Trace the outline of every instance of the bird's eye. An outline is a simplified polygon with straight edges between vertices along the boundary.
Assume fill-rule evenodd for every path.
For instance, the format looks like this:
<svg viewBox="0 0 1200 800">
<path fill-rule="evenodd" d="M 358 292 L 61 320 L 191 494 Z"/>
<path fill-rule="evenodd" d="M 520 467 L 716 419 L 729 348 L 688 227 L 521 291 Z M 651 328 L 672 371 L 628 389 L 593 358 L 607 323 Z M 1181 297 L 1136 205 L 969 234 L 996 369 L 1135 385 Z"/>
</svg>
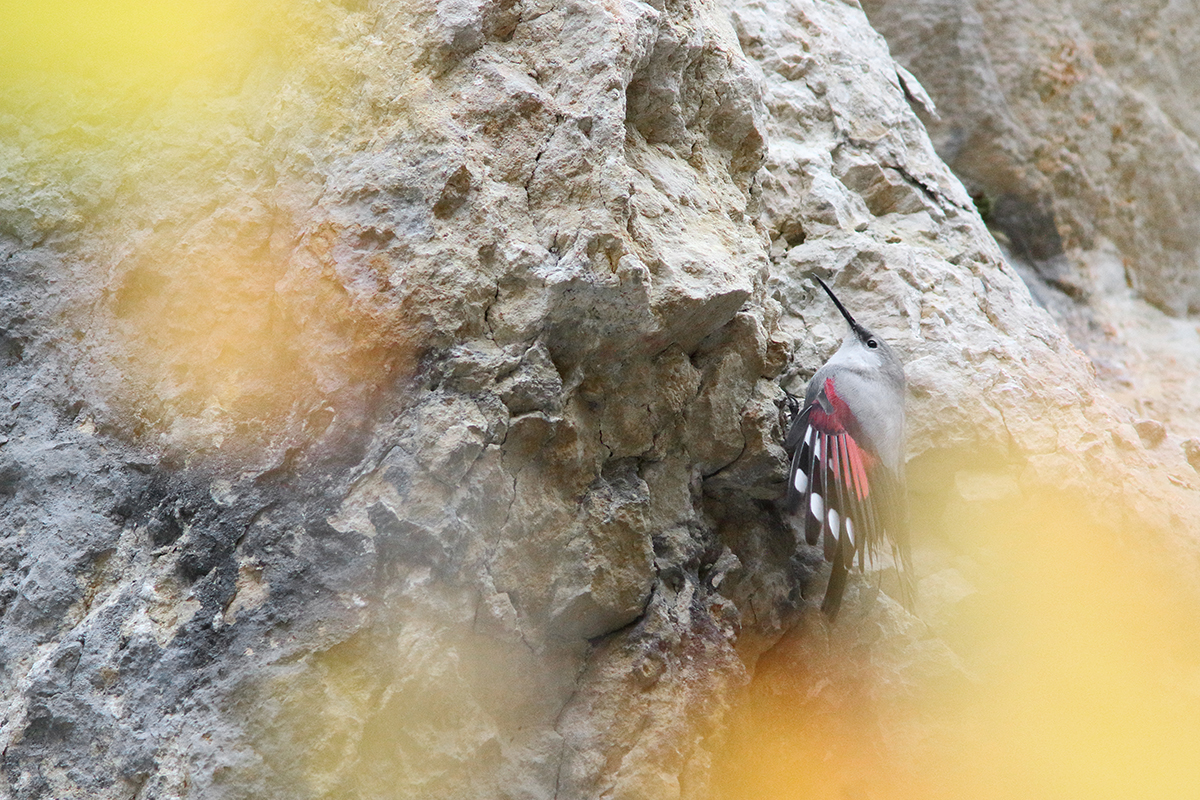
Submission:
<svg viewBox="0 0 1200 800">
<path fill-rule="evenodd" d="M 869 349 L 876 349 L 878 346 L 878 342 L 874 339 L 868 339 L 866 343 Z"/>
</svg>

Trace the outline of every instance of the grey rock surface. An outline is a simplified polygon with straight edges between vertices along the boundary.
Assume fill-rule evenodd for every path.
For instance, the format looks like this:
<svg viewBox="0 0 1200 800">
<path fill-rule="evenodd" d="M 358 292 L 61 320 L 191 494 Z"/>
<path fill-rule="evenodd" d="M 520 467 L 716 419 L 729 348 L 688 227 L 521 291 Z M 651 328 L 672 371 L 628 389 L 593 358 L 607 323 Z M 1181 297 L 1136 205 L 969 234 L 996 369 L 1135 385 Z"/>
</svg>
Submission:
<svg viewBox="0 0 1200 800">
<path fill-rule="evenodd" d="M 701 5 L 459 3 L 308 7 L 279 24 L 251 17 L 222 69 L 142 86 L 117 74 L 69 74 L 52 99 L 37 69 L 21 77 L 5 110 L 4 214 L 3 723 L 3 793 L 16 797 L 531 797 L 641 793 L 684 772 L 704 778 L 698 721 L 717 719 L 745 672 L 732 649 L 738 611 L 715 587 L 739 563 L 704 512 L 704 478 L 744 456 L 747 436 L 771 452 L 755 474 L 779 470 L 777 391 L 758 386 L 781 370 L 787 353 L 766 335 L 766 250 L 754 222 L 764 119 L 758 85 L 725 14 Z M 673 725 L 646 728 L 657 713 L 670 714 Z"/>
<path fill-rule="evenodd" d="M 1147 534 L 1195 544 L 1194 449 L 1143 425 L 1100 391 L 1091 368 L 1013 272 L 909 103 L 921 94 L 856 6 L 829 0 L 732 3 L 492 2 L 329 4 L 243 20 L 220 36 L 219 66 L 140 79 L 79 68 L 51 81 L 35 68 L 17 76 L 0 108 L 0 259 L 3 389 L 0 410 L 0 787 L 12 798 L 242 797 L 619 798 L 712 796 L 725 728 L 762 654 L 803 660 L 825 634 L 804 594 L 820 583 L 820 569 L 773 506 L 784 479 L 780 385 L 797 392 L 843 333 L 807 275 L 828 275 L 848 305 L 906 356 L 910 386 L 910 480 L 920 508 L 966 507 L 981 515 L 1018 497 L 1063 492 L 1091 507 L 1106 532 L 1133 519 Z M 850 588 L 838 648 L 877 653 L 882 672 L 899 684 L 968 673 L 941 636 L 975 588 L 952 569 L 951 529 L 927 512 L 921 621 L 887 599 L 887 564 Z"/>
<path fill-rule="evenodd" d="M 915 75 L 938 108 L 934 115 L 918 107 L 940 154 L 978 200 L 990 226 L 1005 243 L 1008 255 L 1074 342 L 1093 359 L 1105 391 L 1139 415 L 1156 419 L 1181 437 L 1200 434 L 1200 361 L 1195 316 L 1200 309 L 1199 230 L 1200 130 L 1194 47 L 1189 42 L 1198 21 L 1196 9 L 1185 3 L 1134 5 L 1107 1 L 1035 3 L 994 0 L 949 3 L 932 0 L 872 0 L 863 4 L 874 26 L 886 36 L 893 55 Z"/>
<path fill-rule="evenodd" d="M 1074 249 L 1093 250 L 1103 239 L 1113 242 L 1124 258 L 1140 295 L 1174 314 L 1200 311 L 1196 264 L 1197 171 L 1200 167 L 1195 82 L 1185 78 L 1194 59 L 1187 38 L 1195 26 L 1195 10 L 1179 2 L 1141 7 L 1106 0 L 1078 3 L 982 2 L 946 3 L 935 0 L 876 0 L 863 5 L 874 24 L 887 36 L 894 52 L 929 92 L 941 116 L 927 120 L 938 149 L 972 191 L 986 197 L 993 223 L 1010 237 L 1018 256 L 1038 263 L 1055 282 L 1072 292 L 1085 292 L 1088 284 L 1054 261 Z"/>
</svg>

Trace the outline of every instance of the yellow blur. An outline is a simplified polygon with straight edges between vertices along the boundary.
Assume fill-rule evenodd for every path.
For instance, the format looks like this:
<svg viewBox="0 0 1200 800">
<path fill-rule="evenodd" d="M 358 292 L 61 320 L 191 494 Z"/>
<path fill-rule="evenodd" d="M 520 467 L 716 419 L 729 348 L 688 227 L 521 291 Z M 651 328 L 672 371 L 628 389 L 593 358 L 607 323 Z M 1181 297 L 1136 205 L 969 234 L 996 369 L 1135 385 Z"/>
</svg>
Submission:
<svg viewBox="0 0 1200 800">
<path fill-rule="evenodd" d="M 942 536 L 957 555 L 941 564 L 968 587 L 950 614 L 933 612 L 936 622 L 924 640 L 888 627 L 888 614 L 875 613 L 828 628 L 818 614 L 812 616 L 761 661 L 747 706 L 738 714 L 716 771 L 725 798 L 844 798 L 880 800 L 1087 798 L 1191 797 L 1200 795 L 1200 602 L 1182 554 L 1171 552 L 1159 530 L 1120 530 L 1089 523 L 1093 509 L 1055 492 L 1037 498 L 1010 497 L 999 503 L 953 501 L 925 512 L 925 532 Z"/>
<path fill-rule="evenodd" d="M 134 78 L 141 81 L 175 77 L 184 70 L 195 70 L 198 63 L 215 55 L 257 16 L 254 3 L 237 4 L 224 0 L 113 0 L 42 0 L 38 2 L 13 2 L 6 0 L 0 7 L 0 69 L 8 78 L 32 70 L 107 80 Z"/>
<path fill-rule="evenodd" d="M 151 443 L 187 458 L 208 452 L 261 452 L 268 443 L 319 435 L 340 402 L 362 413 L 366 395 L 410 366 L 423 337 L 392 278 L 406 266 L 358 244 L 363 231 L 313 212 L 326 187 L 325 163 L 344 162 L 415 103 L 413 48 L 363 44 L 364 14 L 337 4 L 291 0 L 111 0 L 100 2 L 4 3 L 0 16 L 0 208 L 0 220 L 26 247 L 69 254 L 56 260 L 57 280 L 72 287 L 60 309 L 61 337 L 79 349 L 76 377 L 92 427 Z M 403 31 L 419 28 L 403 4 L 380 14 Z"/>
</svg>

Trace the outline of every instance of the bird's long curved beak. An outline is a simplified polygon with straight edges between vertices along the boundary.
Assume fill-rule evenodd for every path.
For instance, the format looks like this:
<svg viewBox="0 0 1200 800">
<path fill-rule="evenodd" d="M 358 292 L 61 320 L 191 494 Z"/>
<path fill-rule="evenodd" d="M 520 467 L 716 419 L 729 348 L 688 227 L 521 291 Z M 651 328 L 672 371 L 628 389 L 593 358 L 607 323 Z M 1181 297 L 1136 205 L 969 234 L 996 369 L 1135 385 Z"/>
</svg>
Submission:
<svg viewBox="0 0 1200 800">
<path fill-rule="evenodd" d="M 840 312 L 854 330 L 858 330 L 859 326 L 850 314 L 838 299 L 826 283 L 818 276 L 814 274 L 812 277 L 816 280 L 832 300 Z"/>
</svg>

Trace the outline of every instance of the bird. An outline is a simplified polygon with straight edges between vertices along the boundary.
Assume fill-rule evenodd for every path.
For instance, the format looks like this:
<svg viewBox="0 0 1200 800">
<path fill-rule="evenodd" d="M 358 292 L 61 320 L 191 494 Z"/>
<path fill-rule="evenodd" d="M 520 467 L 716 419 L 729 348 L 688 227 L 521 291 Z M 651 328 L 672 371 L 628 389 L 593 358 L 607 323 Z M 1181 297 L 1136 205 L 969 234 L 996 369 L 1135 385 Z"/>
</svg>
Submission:
<svg viewBox="0 0 1200 800">
<path fill-rule="evenodd" d="M 814 374 L 785 436 L 785 449 L 792 454 L 784 509 L 793 517 L 802 516 L 806 543 L 815 546 L 824 534 L 824 558 L 833 565 L 821 608 L 831 622 L 837 618 L 850 569 L 856 557 L 862 570 L 865 556 L 873 559 L 884 542 L 889 543 L 900 574 L 902 601 L 911 608 L 912 596 L 908 511 L 904 470 L 905 377 L 902 362 L 890 345 L 870 330 L 857 322 L 823 280 L 814 276 L 851 328 L 836 352 Z"/>
</svg>

